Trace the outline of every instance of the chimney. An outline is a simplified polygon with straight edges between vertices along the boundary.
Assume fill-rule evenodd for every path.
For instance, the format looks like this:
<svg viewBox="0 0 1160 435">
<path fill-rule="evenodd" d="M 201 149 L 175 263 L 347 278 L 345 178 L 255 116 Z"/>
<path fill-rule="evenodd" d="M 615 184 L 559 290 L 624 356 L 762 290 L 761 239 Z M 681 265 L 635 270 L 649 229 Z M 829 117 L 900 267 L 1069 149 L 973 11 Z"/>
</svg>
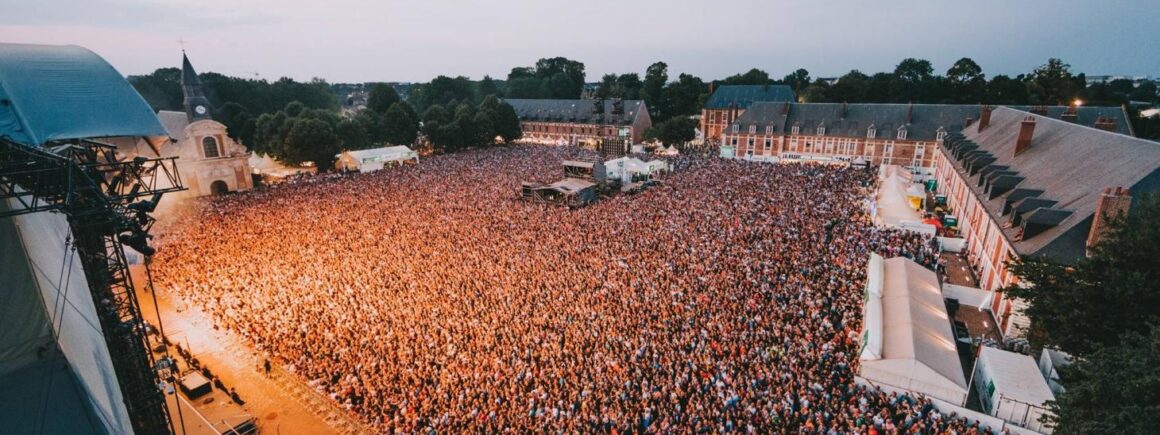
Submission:
<svg viewBox="0 0 1160 435">
<path fill-rule="evenodd" d="M 1097 119 L 1094 125 L 1095 128 L 1111 132 L 1118 132 L 1118 124 L 1115 118 L 1109 117 L 1105 117 L 1100 115 Z"/>
<path fill-rule="evenodd" d="M 1037 105 L 1030 108 L 1030 113 L 1036 114 L 1042 116 L 1047 116 L 1048 111 L 1047 106 L 1043 105 Z"/>
<path fill-rule="evenodd" d="M 981 111 L 981 115 L 979 120 L 977 132 L 981 132 L 989 126 L 991 116 L 992 108 L 987 105 L 983 105 Z"/>
<path fill-rule="evenodd" d="M 906 124 L 911 124 L 913 121 L 913 103 L 908 104 L 908 105 L 906 117 Z"/>
<path fill-rule="evenodd" d="M 1072 123 L 1076 123 L 1078 121 L 1078 117 L 1077 110 L 1076 106 L 1072 105 L 1073 106 L 1068 106 L 1064 113 L 1061 116 L 1061 120 Z"/>
<path fill-rule="evenodd" d="M 1016 142 L 1014 154 L 1016 156 L 1021 154 L 1031 147 L 1036 122 L 1033 116 L 1027 116 L 1021 123 L 1019 134 Z"/>
<path fill-rule="evenodd" d="M 788 114 L 790 107 L 790 103 L 788 102 L 784 102 L 782 108 L 782 112 L 781 112 L 783 115 Z"/>
<path fill-rule="evenodd" d="M 1130 207 L 1132 198 L 1127 190 L 1120 187 L 1113 189 L 1107 188 L 1099 197 L 1092 224 L 1086 244 L 1087 254 L 1090 256 L 1094 247 L 1107 235 L 1110 229 L 1108 225 L 1109 220 L 1127 215 Z"/>
<path fill-rule="evenodd" d="M 968 117 L 964 120 L 963 129 L 964 130 L 972 125 L 974 121 L 974 118 L 970 117 Z"/>
<path fill-rule="evenodd" d="M 843 102 L 842 106 L 841 106 L 839 119 L 845 119 L 847 115 L 848 111 L 848 104 L 847 102 Z"/>
</svg>

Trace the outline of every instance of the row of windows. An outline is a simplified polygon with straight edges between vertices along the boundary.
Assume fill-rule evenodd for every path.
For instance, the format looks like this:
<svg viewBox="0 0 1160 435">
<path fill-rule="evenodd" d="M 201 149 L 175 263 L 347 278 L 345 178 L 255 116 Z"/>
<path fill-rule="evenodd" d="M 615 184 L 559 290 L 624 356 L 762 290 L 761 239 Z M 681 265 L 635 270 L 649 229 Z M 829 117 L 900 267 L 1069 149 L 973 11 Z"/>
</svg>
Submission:
<svg viewBox="0 0 1160 435">
<path fill-rule="evenodd" d="M 906 140 L 908 131 L 904 128 L 900 128 L 897 133 L 897 139 L 902 140 Z M 867 138 L 876 138 L 877 129 L 872 126 L 867 130 Z M 936 134 L 936 140 L 940 141 L 944 140 L 946 133 L 944 129 L 940 128 Z M 826 129 L 824 125 L 816 128 L 816 135 L 821 136 L 825 135 Z M 791 128 L 791 135 L 800 135 L 800 127 L 796 125 Z M 765 126 L 765 135 L 771 135 L 775 132 L 773 126 Z M 757 125 L 752 125 L 748 127 L 748 134 L 757 134 Z M 735 123 L 731 128 L 732 133 L 740 133 L 740 126 Z"/>
<path fill-rule="evenodd" d="M 532 124 L 528 124 L 524 129 L 530 132 L 559 133 L 594 134 L 601 134 L 598 127 L 557 126 L 551 126 Z M 608 130 L 603 134 L 612 135 L 616 133 L 612 130 Z"/>
</svg>

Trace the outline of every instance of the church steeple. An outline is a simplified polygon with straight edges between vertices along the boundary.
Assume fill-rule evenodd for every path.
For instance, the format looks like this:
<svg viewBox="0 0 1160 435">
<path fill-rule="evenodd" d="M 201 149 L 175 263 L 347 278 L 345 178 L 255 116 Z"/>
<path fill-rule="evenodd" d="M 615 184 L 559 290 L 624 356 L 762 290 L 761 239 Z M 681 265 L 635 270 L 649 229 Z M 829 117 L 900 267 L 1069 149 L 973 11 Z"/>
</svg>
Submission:
<svg viewBox="0 0 1160 435">
<path fill-rule="evenodd" d="M 196 121 L 203 120 L 212 119 L 211 106 L 204 94 L 200 80 L 197 75 L 184 51 L 183 52 L 183 60 L 181 81 L 184 97 L 183 102 L 188 119 L 191 123 Z"/>
</svg>

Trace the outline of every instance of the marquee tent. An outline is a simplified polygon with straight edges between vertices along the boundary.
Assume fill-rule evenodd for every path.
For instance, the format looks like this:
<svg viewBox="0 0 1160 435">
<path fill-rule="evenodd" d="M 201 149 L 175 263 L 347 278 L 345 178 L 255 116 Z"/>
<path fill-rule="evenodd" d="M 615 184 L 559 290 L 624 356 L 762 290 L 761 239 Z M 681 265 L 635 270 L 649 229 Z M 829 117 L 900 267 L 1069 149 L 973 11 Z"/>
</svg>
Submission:
<svg viewBox="0 0 1160 435">
<path fill-rule="evenodd" d="M 904 257 L 898 257 L 886 260 L 872 254 L 868 267 L 868 279 L 859 377 L 871 382 L 927 395 L 954 404 L 963 404 L 967 396 L 967 384 L 957 352 L 949 319 L 935 273 Z"/>
<path fill-rule="evenodd" d="M 383 169 L 385 163 L 394 163 L 401 164 L 406 161 L 413 160 L 417 163 L 419 158 L 418 153 L 405 146 L 394 146 L 366 150 L 346 151 L 336 156 L 338 160 L 336 167 L 346 170 L 364 172 L 371 172 Z"/>
</svg>

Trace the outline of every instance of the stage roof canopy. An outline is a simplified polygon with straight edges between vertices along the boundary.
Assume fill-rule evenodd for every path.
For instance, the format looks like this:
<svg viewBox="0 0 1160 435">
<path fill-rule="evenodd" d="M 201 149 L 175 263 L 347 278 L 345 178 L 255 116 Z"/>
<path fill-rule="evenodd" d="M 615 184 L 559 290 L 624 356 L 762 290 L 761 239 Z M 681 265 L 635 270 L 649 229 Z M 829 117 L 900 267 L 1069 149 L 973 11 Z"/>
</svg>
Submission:
<svg viewBox="0 0 1160 435">
<path fill-rule="evenodd" d="M 47 143 L 60 140 L 117 137 L 157 137 L 168 135 L 151 108 L 119 72 L 98 55 L 83 47 L 0 43 L 0 136 L 20 144 L 32 147 L 40 147 Z"/>
</svg>

